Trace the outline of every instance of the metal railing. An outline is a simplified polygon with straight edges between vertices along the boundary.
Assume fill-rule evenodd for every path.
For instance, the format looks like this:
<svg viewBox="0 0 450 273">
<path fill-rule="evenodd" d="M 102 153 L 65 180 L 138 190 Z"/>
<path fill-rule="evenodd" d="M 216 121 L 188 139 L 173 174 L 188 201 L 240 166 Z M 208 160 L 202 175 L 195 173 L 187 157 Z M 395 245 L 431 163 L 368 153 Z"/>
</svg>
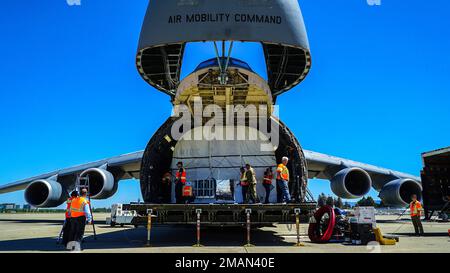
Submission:
<svg viewBox="0 0 450 273">
<path fill-rule="evenodd" d="M 215 198 L 215 193 L 216 189 L 215 180 L 211 179 L 207 179 L 203 180 L 196 180 L 190 181 L 193 188 L 193 192 L 196 199 L 206 199 Z"/>
</svg>

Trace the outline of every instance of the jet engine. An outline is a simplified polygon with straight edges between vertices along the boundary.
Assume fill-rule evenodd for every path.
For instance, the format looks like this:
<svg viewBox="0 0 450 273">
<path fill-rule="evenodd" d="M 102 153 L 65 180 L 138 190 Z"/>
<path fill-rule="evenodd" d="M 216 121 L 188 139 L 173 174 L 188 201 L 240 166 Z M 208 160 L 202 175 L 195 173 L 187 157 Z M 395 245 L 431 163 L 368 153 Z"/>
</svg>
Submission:
<svg viewBox="0 0 450 273">
<path fill-rule="evenodd" d="M 396 179 L 384 185 L 381 190 L 379 196 L 383 201 L 384 205 L 395 206 L 401 206 L 403 207 L 408 205 L 411 201 L 411 195 L 415 193 L 420 201 L 422 197 L 422 187 L 420 183 L 414 180 L 410 179 Z"/>
<path fill-rule="evenodd" d="M 338 196 L 342 198 L 349 199 L 354 199 L 359 198 L 367 194 L 370 190 L 372 185 L 372 181 L 370 176 L 365 170 L 358 168 L 355 167 L 351 168 L 346 168 L 336 173 L 331 180 L 331 188 L 334 193 Z"/>
<path fill-rule="evenodd" d="M 82 172 L 80 175 L 81 178 L 85 178 L 88 177 L 89 185 L 90 197 L 94 199 L 106 199 L 112 196 L 116 193 L 118 187 L 118 183 L 111 172 L 101 168 L 91 168 Z M 86 180 L 81 180 L 81 186 L 85 185 Z"/>
<path fill-rule="evenodd" d="M 54 180 L 48 179 L 43 179 L 34 181 L 28 185 L 24 192 L 24 196 L 27 203 L 35 207 L 41 208 L 56 207 L 60 205 L 65 202 L 68 196 L 67 192 L 61 184 Z"/>
</svg>

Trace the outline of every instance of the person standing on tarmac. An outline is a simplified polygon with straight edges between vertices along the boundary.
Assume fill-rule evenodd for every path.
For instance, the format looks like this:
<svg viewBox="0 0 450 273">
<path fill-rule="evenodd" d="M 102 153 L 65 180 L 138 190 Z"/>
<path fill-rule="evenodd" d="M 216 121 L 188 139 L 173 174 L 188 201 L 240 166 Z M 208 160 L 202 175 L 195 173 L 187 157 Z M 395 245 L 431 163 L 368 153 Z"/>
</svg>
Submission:
<svg viewBox="0 0 450 273">
<path fill-rule="evenodd" d="M 175 183 L 175 187 L 176 203 L 178 204 L 182 204 L 184 203 L 183 192 L 183 188 L 186 183 L 186 171 L 184 167 L 182 162 L 178 162 L 177 165 L 178 171 L 176 172 Z"/>
<path fill-rule="evenodd" d="M 266 193 L 265 198 L 265 204 L 267 204 L 269 203 L 269 199 L 272 187 L 273 187 L 272 184 L 273 175 L 272 168 L 267 168 L 265 172 L 264 173 L 263 181 L 263 185 L 265 189 Z"/>
<path fill-rule="evenodd" d="M 246 171 L 244 167 L 241 167 L 240 170 L 240 184 L 242 188 L 242 197 L 243 203 L 245 203 L 247 198 L 247 194 L 249 185 L 247 181 L 246 175 Z"/>
<path fill-rule="evenodd" d="M 282 157 L 282 163 L 278 165 L 276 172 L 277 172 L 277 185 L 280 190 L 281 190 L 282 196 L 282 200 L 278 200 L 279 203 L 280 201 L 284 204 L 291 201 L 291 197 L 289 191 L 289 184 L 288 186 L 289 178 L 289 171 L 287 167 L 285 166 L 288 164 L 288 160 L 290 160 L 286 157 Z"/>
<path fill-rule="evenodd" d="M 65 220 L 62 231 L 63 234 L 62 243 L 66 248 L 67 246 L 68 240 L 70 233 L 71 220 L 70 213 L 70 209 L 72 200 L 78 197 L 79 195 L 78 191 L 74 190 L 76 191 L 72 191 L 70 198 L 67 200 L 66 205 L 67 203 L 65 215 Z"/>
<path fill-rule="evenodd" d="M 90 205 L 87 199 L 86 200 L 87 194 L 87 190 L 82 188 L 81 192 L 81 196 L 74 198 L 71 202 L 69 213 L 71 219 L 70 232 L 68 240 L 68 248 L 70 245 L 70 250 L 77 250 L 77 246 L 81 251 L 81 244 L 83 237 L 86 223 L 92 224 L 92 217 L 90 209 Z M 69 243 L 74 242 L 74 245 Z"/>
<path fill-rule="evenodd" d="M 415 231 L 415 235 L 418 236 L 423 236 L 424 232 L 423 227 L 421 221 L 421 217 L 423 209 L 421 203 L 417 200 L 417 196 L 418 195 L 414 194 L 411 197 L 412 201 L 410 204 L 410 213 L 412 221 Z"/>
<path fill-rule="evenodd" d="M 251 199 L 254 204 L 257 203 L 259 203 L 259 199 L 256 192 L 256 184 L 257 186 L 256 175 L 254 169 L 252 168 L 250 164 L 246 164 L 246 178 L 248 185 L 248 189 L 246 198 L 245 203 L 249 203 L 250 199 Z"/>
</svg>

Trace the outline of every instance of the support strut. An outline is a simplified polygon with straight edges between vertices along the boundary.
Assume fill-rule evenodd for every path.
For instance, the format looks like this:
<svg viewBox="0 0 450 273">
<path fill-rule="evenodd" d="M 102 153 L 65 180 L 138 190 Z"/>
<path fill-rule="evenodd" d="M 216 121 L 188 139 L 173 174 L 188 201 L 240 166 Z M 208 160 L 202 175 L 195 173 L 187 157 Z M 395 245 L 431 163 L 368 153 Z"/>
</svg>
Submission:
<svg viewBox="0 0 450 273">
<path fill-rule="evenodd" d="M 300 233 L 300 214 L 301 210 L 298 208 L 296 209 L 294 209 L 296 220 L 296 230 L 297 242 L 294 246 L 300 247 L 305 245 L 301 242 Z"/>
<path fill-rule="evenodd" d="M 246 214 L 246 218 L 247 218 L 246 222 L 246 226 L 247 236 L 246 235 L 247 240 L 247 244 L 244 245 L 244 247 L 253 247 L 255 246 L 251 244 L 251 218 L 250 218 L 252 210 L 251 209 L 247 209 L 245 210 Z"/>
<path fill-rule="evenodd" d="M 192 246 L 195 247 L 202 247 L 203 245 L 202 246 L 200 242 L 201 234 L 200 228 L 201 224 L 201 216 L 202 210 L 200 209 L 196 209 L 197 218 L 196 227 L 196 235 L 197 243 Z"/>
<path fill-rule="evenodd" d="M 227 71 L 233 47 L 233 41 L 230 43 L 227 57 L 225 54 L 225 41 L 222 41 L 222 57 L 220 57 L 218 47 L 216 41 L 213 42 L 213 43 L 220 71 L 220 84 L 225 85 L 227 82 Z M 223 62 L 226 57 L 226 61 L 225 63 Z"/>
<path fill-rule="evenodd" d="M 152 209 L 148 209 L 147 212 L 147 241 L 145 246 L 150 247 L 151 247 L 151 237 L 152 219 L 154 217 L 156 217 L 156 215 L 153 215 L 153 211 Z"/>
</svg>

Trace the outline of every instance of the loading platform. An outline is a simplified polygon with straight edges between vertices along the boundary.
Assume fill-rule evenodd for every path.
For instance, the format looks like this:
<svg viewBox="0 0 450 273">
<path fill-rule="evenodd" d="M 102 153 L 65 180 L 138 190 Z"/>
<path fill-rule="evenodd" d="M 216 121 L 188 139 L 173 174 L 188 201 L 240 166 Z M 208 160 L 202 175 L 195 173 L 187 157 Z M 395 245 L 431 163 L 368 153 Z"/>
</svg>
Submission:
<svg viewBox="0 0 450 273">
<path fill-rule="evenodd" d="M 148 214 L 154 215 L 152 221 L 156 224 L 196 224 L 199 216 L 202 224 L 211 225 L 219 225 L 223 226 L 230 225 L 243 225 L 247 223 L 248 213 L 252 225 L 270 225 L 276 223 L 282 223 L 291 224 L 296 222 L 296 214 L 299 214 L 301 222 L 308 222 L 309 218 L 315 210 L 317 205 L 315 202 L 305 202 L 303 203 L 275 204 L 146 204 L 138 203 L 124 204 L 123 209 L 137 212 L 137 216 L 132 220 L 132 224 L 136 226 L 145 226 L 148 222 Z"/>
</svg>

